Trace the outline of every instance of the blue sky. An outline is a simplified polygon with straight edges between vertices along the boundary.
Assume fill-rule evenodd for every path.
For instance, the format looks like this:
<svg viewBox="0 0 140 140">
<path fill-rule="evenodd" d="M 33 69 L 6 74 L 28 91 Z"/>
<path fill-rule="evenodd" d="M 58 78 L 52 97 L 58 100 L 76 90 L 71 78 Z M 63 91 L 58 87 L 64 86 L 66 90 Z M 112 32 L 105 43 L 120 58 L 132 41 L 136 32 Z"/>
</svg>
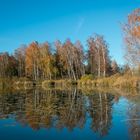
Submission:
<svg viewBox="0 0 140 140">
<path fill-rule="evenodd" d="M 124 47 L 122 36 L 122 32 L 121 28 L 120 23 L 124 23 L 127 19 L 128 14 L 129 14 L 136 8 L 140 7 L 140 0 L 0 0 L 0 52 L 7 51 L 11 53 L 22 44 L 28 44 L 33 41 L 43 42 L 48 41 L 51 43 L 58 39 L 64 42 L 68 37 L 74 42 L 79 39 L 83 44 L 86 49 L 86 41 L 90 35 L 96 33 L 100 34 L 104 36 L 109 45 L 110 53 L 111 56 L 119 62 L 117 63 L 124 64 L 123 55 L 123 45 Z"/>
</svg>

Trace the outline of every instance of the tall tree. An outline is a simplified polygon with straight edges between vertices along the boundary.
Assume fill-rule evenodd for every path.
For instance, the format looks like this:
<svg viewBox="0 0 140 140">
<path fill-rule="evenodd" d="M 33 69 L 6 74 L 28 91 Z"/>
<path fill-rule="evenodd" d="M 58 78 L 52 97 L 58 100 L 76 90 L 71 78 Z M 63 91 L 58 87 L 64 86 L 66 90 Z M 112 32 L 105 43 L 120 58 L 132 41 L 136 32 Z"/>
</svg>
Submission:
<svg viewBox="0 0 140 140">
<path fill-rule="evenodd" d="M 128 19 L 127 23 L 123 25 L 124 37 L 125 45 L 126 43 L 125 50 L 125 57 L 129 65 L 131 65 L 133 67 L 138 67 L 140 64 L 140 8 L 139 8 L 135 10 L 128 16 Z"/>
<path fill-rule="evenodd" d="M 44 42 L 41 46 L 40 44 L 40 61 L 41 67 L 40 67 L 43 79 L 44 78 L 46 78 L 51 80 L 57 72 L 57 69 L 55 65 L 55 58 L 53 54 L 52 56 L 51 50 L 51 46 L 47 41 L 45 44 Z"/>
<path fill-rule="evenodd" d="M 15 56 L 11 56 L 7 53 L 1 53 L 0 56 L 0 77 L 5 77 L 3 78 L 8 77 L 17 76 L 17 62 L 15 58 L 13 57 Z"/>
<path fill-rule="evenodd" d="M 25 57 L 26 45 L 22 45 L 22 46 L 15 50 L 15 52 L 14 56 L 18 63 L 18 76 L 20 77 L 24 77 L 25 75 Z"/>
<path fill-rule="evenodd" d="M 116 61 L 114 59 L 111 63 L 111 68 L 112 74 L 115 74 L 119 72 L 119 67 Z"/>
<path fill-rule="evenodd" d="M 26 52 L 25 65 L 26 63 L 25 67 L 26 66 L 25 68 L 26 72 L 26 76 L 32 78 L 33 80 L 37 80 L 39 77 L 39 60 L 38 62 L 39 58 L 39 46 L 37 42 L 34 42 L 30 44 L 26 49 Z"/>
<path fill-rule="evenodd" d="M 9 61 L 8 60 L 9 57 L 8 53 L 1 53 L 0 56 L 0 77 L 6 77 L 7 73 L 6 72 L 8 65 Z"/>
<path fill-rule="evenodd" d="M 62 46 L 63 47 L 59 47 L 59 54 L 61 62 L 62 63 L 63 63 L 64 68 L 67 74 L 70 79 L 74 79 L 74 80 L 78 79 L 83 75 L 85 74 L 84 63 L 84 55 L 83 48 L 80 42 L 81 41 L 77 41 L 74 45 L 69 39 L 67 40 L 66 40 Z"/>
<path fill-rule="evenodd" d="M 65 60 L 63 58 L 63 52 L 62 54 L 63 50 L 62 48 L 63 44 L 58 40 L 54 43 L 55 45 L 55 51 L 56 49 L 55 56 L 56 66 L 58 70 L 58 77 L 63 79 L 65 75 L 66 71 Z"/>
<path fill-rule="evenodd" d="M 84 66 L 85 60 L 85 56 L 83 47 L 80 41 L 78 41 L 80 40 L 76 41 L 75 45 L 74 43 L 75 49 L 74 61 L 75 67 L 77 78 L 78 80 L 81 76 L 85 75 L 85 64 Z"/>
<path fill-rule="evenodd" d="M 96 40 L 92 37 L 90 37 L 87 42 L 88 42 L 88 52 L 87 57 L 88 65 L 88 69 L 89 73 L 96 75 L 97 75 L 98 71 L 97 73 L 98 68 L 97 55 L 97 47 L 95 41 Z"/>
<path fill-rule="evenodd" d="M 88 64 L 90 68 L 91 73 L 97 75 L 98 77 L 103 76 L 105 77 L 108 71 L 108 69 L 110 65 L 110 58 L 109 53 L 108 46 L 106 42 L 103 37 L 104 36 L 96 35 L 94 36 L 96 37 L 90 37 L 88 40 Z"/>
</svg>

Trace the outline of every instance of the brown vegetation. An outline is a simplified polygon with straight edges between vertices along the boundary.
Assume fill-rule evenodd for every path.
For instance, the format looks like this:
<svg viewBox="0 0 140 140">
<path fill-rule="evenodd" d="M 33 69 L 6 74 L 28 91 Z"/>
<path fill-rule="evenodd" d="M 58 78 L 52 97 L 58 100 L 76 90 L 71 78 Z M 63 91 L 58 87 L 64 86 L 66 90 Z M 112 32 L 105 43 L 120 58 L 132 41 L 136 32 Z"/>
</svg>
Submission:
<svg viewBox="0 0 140 140">
<path fill-rule="evenodd" d="M 102 35 L 95 35 L 90 37 L 87 41 L 87 50 L 85 51 L 83 46 L 80 41 L 73 43 L 68 38 L 63 44 L 59 40 L 52 44 L 46 42 L 41 44 L 35 41 L 28 45 L 23 45 L 15 51 L 14 55 L 10 55 L 7 53 L 0 53 L 0 88 L 11 85 L 18 87 L 32 87 L 38 85 L 45 87 L 55 86 L 60 87 L 67 87 L 70 85 L 76 85 L 80 86 L 107 87 L 130 88 L 135 88 L 139 89 L 140 87 L 139 81 L 140 71 L 140 34 L 140 9 L 137 9 L 128 16 L 128 22 L 123 26 L 124 34 L 124 38 L 126 45 L 126 58 L 129 63 L 123 66 L 119 66 L 115 60 L 111 60 L 109 52 L 109 48 L 107 43 Z"/>
</svg>

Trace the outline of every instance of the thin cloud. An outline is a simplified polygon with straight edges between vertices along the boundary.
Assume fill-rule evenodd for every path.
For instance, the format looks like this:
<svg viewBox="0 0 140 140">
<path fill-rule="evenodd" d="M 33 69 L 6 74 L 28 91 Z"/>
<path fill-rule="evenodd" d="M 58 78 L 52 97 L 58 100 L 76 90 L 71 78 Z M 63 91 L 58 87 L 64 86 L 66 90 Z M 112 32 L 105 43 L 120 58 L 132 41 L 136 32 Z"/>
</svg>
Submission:
<svg viewBox="0 0 140 140">
<path fill-rule="evenodd" d="M 80 18 L 80 20 L 78 22 L 75 33 L 78 34 L 82 28 L 85 22 L 85 18 L 84 17 Z"/>
</svg>

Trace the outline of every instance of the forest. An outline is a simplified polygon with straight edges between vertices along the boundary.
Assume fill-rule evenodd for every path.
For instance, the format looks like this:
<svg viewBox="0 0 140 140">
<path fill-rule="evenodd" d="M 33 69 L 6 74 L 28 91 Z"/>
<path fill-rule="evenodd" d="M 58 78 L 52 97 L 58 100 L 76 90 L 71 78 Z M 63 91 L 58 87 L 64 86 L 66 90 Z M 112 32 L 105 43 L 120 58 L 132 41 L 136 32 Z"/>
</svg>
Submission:
<svg viewBox="0 0 140 140">
<path fill-rule="evenodd" d="M 30 45 L 21 47 L 16 50 L 15 51 L 14 55 L 10 55 L 7 53 L 1 53 L 0 58 L 0 77 L 10 77 L 14 76 L 21 77 L 27 77 L 34 80 L 43 79 L 62 79 L 66 78 L 75 80 L 79 79 L 86 74 L 91 74 L 96 77 L 107 76 L 118 72 L 119 68 L 116 61 L 111 61 L 109 54 L 108 46 L 106 42 L 103 37 L 99 35 L 95 35 L 95 37 L 90 37 L 87 42 L 88 46 L 88 50 L 85 52 L 83 47 L 79 40 L 74 44 L 68 39 L 63 43 L 62 44 L 59 40 L 55 42 L 53 47 L 47 42 L 40 44 L 37 42 L 32 42 Z"/>
<path fill-rule="evenodd" d="M 46 42 L 42 43 L 35 41 L 27 45 L 21 45 L 19 48 L 18 47 L 12 55 L 7 52 L 0 53 L 0 78 L 9 78 L 16 77 L 18 78 L 25 77 L 31 80 L 37 81 L 38 80 L 56 80 L 65 79 L 78 80 L 82 78 L 89 79 L 96 79 L 105 77 L 109 77 L 117 73 L 121 75 L 129 74 L 138 76 L 140 69 L 139 70 L 140 62 L 140 8 L 135 10 L 129 15 L 126 23 L 122 24 L 120 28 L 122 28 L 124 44 L 125 44 L 125 52 L 124 56 L 126 61 L 125 65 L 121 66 L 117 64 L 117 60 L 112 60 L 111 56 L 109 52 L 109 45 L 105 39 L 103 35 L 95 34 L 87 39 L 87 44 L 85 48 L 79 40 L 74 43 L 69 39 L 66 39 L 66 41 L 62 42 L 58 40 L 53 43 Z"/>
</svg>

